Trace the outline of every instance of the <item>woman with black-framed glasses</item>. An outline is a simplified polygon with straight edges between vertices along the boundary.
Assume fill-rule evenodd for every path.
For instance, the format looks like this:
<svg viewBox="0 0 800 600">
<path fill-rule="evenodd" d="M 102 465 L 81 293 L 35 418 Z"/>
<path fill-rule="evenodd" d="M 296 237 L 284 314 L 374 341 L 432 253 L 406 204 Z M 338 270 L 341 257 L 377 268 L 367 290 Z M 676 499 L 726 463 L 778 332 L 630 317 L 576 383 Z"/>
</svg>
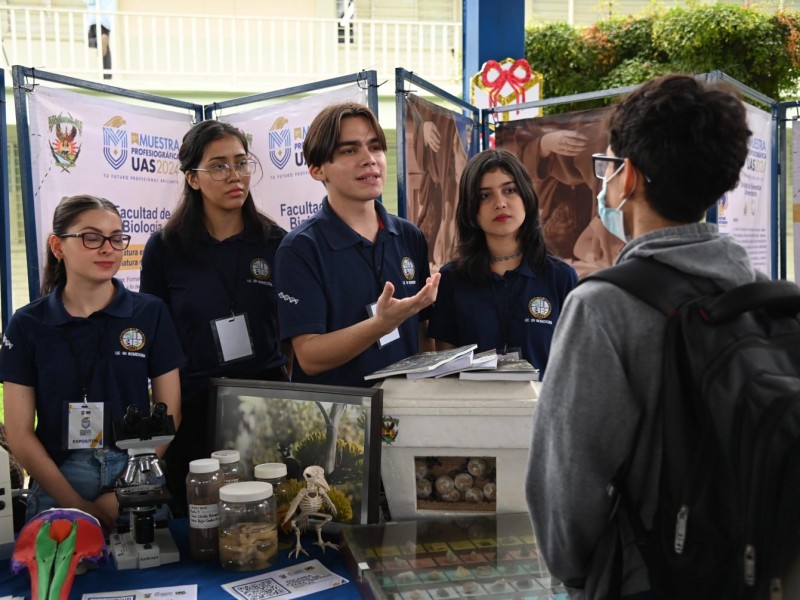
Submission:
<svg viewBox="0 0 800 600">
<path fill-rule="evenodd" d="M 122 420 L 129 406 L 137 406 L 142 414 L 150 414 L 149 382 L 152 382 L 152 401 L 165 403 L 177 426 L 180 422 L 180 391 L 179 374 L 184 358 L 171 320 L 162 300 L 129 291 L 115 278 L 131 236 L 122 233 L 122 221 L 115 205 L 104 199 L 83 195 L 63 199 L 55 209 L 42 280 L 42 297 L 17 311 L 12 317 L 3 336 L 0 364 L 8 442 L 14 455 L 31 476 L 31 496 L 28 502 L 27 518 L 52 507 L 77 508 L 96 516 L 109 530 L 115 527 L 119 515 L 113 487 L 127 463 L 127 453 L 114 447 L 113 423 Z"/>
<path fill-rule="evenodd" d="M 242 131 L 228 123 L 210 120 L 196 124 L 185 136 L 179 151 L 180 168 L 185 178 L 183 193 L 176 210 L 162 231 L 155 234 L 148 240 L 143 254 L 140 290 L 165 299 L 176 325 L 181 343 L 190 360 L 181 373 L 184 425 L 167 451 L 168 484 L 179 508 L 186 508 L 185 478 L 190 460 L 207 457 L 216 449 L 209 446 L 207 405 L 210 379 L 220 377 L 266 380 L 286 380 L 287 354 L 281 344 L 276 325 L 277 299 L 273 285 L 275 252 L 286 233 L 271 219 L 257 210 L 249 187 L 259 165 L 249 152 L 248 140 Z"/>
</svg>

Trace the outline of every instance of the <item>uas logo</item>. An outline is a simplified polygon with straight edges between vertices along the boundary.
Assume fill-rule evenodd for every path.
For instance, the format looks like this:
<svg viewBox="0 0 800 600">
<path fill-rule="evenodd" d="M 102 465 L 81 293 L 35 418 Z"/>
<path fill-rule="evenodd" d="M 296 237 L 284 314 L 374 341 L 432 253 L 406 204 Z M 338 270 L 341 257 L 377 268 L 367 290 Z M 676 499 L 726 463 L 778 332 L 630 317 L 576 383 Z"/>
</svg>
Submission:
<svg viewBox="0 0 800 600">
<path fill-rule="evenodd" d="M 127 158 L 128 150 L 128 135 L 126 130 L 119 128 L 127 123 L 121 116 L 114 116 L 103 125 L 103 154 L 107 162 L 116 170 L 123 166 Z"/>
<path fill-rule="evenodd" d="M 288 162 L 291 156 L 291 133 L 288 127 L 288 120 L 284 117 L 279 117 L 273 124 L 268 133 L 269 156 L 270 160 L 277 169 L 282 170 Z"/>
<path fill-rule="evenodd" d="M 82 134 L 82 122 L 68 115 L 67 116 L 61 115 L 55 116 L 49 116 L 48 121 L 49 132 L 54 132 L 55 137 L 51 138 L 50 143 L 50 150 L 56 164 L 62 168 L 62 170 L 69 172 L 69 168 L 75 166 L 81 149 L 80 137 Z"/>
</svg>

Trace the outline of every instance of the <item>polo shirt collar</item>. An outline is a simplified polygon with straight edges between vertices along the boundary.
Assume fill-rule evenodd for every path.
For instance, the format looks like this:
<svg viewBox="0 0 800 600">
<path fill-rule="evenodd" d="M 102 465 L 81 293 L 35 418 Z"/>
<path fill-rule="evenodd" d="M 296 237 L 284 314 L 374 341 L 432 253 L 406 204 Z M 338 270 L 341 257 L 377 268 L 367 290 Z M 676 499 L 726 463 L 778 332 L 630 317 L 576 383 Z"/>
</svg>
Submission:
<svg viewBox="0 0 800 600">
<path fill-rule="evenodd" d="M 45 298 L 46 312 L 44 319 L 45 324 L 53 326 L 60 326 L 68 323 L 76 319 L 67 312 L 61 299 L 64 285 L 59 285 Z M 113 280 L 115 291 L 114 295 L 109 305 L 97 312 L 105 314 L 112 317 L 123 318 L 131 316 L 133 312 L 133 295 L 124 287 L 120 281 L 115 278 Z"/>
<path fill-rule="evenodd" d="M 229 237 L 224 240 L 218 240 L 212 237 L 204 227 L 201 242 L 205 244 L 213 245 L 234 242 L 239 240 L 250 241 L 253 236 L 247 234 L 247 228 L 240 232 Z"/>
<path fill-rule="evenodd" d="M 316 220 L 323 236 L 332 250 L 340 250 L 360 244 L 364 238 L 345 223 L 330 206 L 327 196 L 323 199 L 321 210 L 317 212 Z M 393 235 L 399 235 L 400 231 L 395 221 L 391 218 L 383 205 L 376 200 L 374 204 L 378 216 L 383 224 L 383 230 Z"/>
<path fill-rule="evenodd" d="M 534 269 L 530 265 L 528 261 L 523 257 L 522 261 L 518 267 L 506 273 L 516 273 L 517 275 L 526 277 L 530 279 L 535 279 L 539 276 Z M 502 279 L 502 277 L 492 272 L 492 278 Z"/>
</svg>

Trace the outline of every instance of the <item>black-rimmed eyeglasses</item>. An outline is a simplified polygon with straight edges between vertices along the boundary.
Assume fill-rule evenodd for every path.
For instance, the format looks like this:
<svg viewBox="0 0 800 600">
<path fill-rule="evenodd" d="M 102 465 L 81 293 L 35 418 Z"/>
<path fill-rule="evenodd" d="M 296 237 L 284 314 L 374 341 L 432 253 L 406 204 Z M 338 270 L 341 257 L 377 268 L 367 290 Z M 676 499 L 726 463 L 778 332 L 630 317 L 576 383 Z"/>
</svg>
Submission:
<svg viewBox="0 0 800 600">
<path fill-rule="evenodd" d="M 82 233 L 61 234 L 56 237 L 63 238 L 81 238 L 84 247 L 88 249 L 99 249 L 108 241 L 113 249 L 118 250 L 124 250 L 128 248 L 132 236 L 125 234 L 115 234 L 111 236 L 105 236 L 99 233 L 93 232 L 84 232 Z"/>
<path fill-rule="evenodd" d="M 624 158 L 608 156 L 603 154 L 598 153 L 592 155 L 593 168 L 595 176 L 600 180 L 604 180 L 610 166 L 615 166 L 615 170 L 619 168 L 619 165 L 624 164 Z"/>
<path fill-rule="evenodd" d="M 624 158 L 608 156 L 603 154 L 598 153 L 592 155 L 593 169 L 596 177 L 601 180 L 605 180 L 609 167 L 614 166 L 616 171 L 620 165 L 624 164 Z M 652 183 L 652 179 L 646 174 L 639 170 L 642 174 L 647 183 Z"/>
<path fill-rule="evenodd" d="M 204 171 L 208 173 L 212 180 L 217 181 L 222 181 L 228 179 L 231 173 L 231 169 L 234 167 L 239 176 L 244 177 L 254 174 L 256 167 L 256 162 L 250 159 L 246 159 L 236 163 L 232 166 L 226 163 L 218 163 L 213 165 L 206 169 L 198 168 L 192 169 L 192 171 Z"/>
</svg>

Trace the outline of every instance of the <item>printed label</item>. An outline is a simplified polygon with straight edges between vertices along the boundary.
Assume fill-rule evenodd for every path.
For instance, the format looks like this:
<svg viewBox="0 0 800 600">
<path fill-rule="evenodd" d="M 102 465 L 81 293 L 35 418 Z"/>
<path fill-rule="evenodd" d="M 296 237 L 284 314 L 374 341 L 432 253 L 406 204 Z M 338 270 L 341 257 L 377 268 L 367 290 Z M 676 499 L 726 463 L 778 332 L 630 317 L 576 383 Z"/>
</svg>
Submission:
<svg viewBox="0 0 800 600">
<path fill-rule="evenodd" d="M 218 504 L 197 505 L 189 504 L 189 522 L 191 528 L 200 529 L 211 529 L 219 526 L 219 515 Z"/>
</svg>

